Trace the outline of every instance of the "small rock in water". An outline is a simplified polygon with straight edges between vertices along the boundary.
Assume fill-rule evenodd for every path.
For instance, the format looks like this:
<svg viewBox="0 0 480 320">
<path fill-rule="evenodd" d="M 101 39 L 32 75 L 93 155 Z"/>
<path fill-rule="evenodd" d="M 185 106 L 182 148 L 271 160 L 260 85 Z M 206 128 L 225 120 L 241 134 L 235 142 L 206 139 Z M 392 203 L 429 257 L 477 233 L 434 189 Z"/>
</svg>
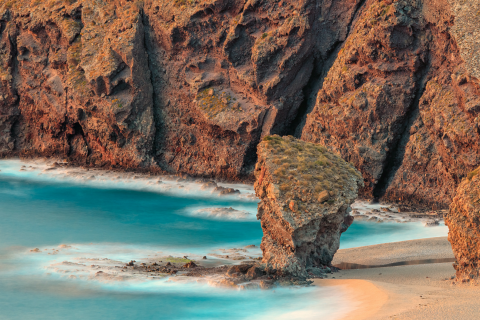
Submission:
<svg viewBox="0 0 480 320">
<path fill-rule="evenodd" d="M 227 188 L 219 186 L 218 186 L 214 188 L 213 193 L 219 193 L 219 195 L 220 195 L 239 194 L 240 192 L 239 190 L 231 188 Z"/>
<path fill-rule="evenodd" d="M 35 249 L 30 250 L 30 252 L 41 252 L 39 248 L 35 248 Z"/>
<path fill-rule="evenodd" d="M 185 268 L 194 268 L 198 266 L 192 261 L 188 263 L 183 266 Z"/>
<path fill-rule="evenodd" d="M 217 183 L 213 181 L 209 181 L 205 183 L 201 186 L 201 190 L 209 189 L 211 188 L 215 188 L 217 187 Z"/>
<path fill-rule="evenodd" d="M 253 245 L 248 245 L 244 247 L 248 249 L 249 248 L 254 248 L 257 246 Z"/>
<path fill-rule="evenodd" d="M 247 271 L 246 276 L 248 279 L 252 279 L 252 280 L 263 275 L 263 271 L 257 266 L 253 266 Z"/>
<path fill-rule="evenodd" d="M 204 255 L 202 259 L 206 260 L 208 258 L 205 256 Z"/>
<path fill-rule="evenodd" d="M 226 274 L 227 276 L 232 277 L 238 277 L 242 276 L 247 273 L 247 272 L 252 266 L 253 265 L 248 265 L 244 264 L 246 265 L 235 265 L 229 268 Z"/>
</svg>

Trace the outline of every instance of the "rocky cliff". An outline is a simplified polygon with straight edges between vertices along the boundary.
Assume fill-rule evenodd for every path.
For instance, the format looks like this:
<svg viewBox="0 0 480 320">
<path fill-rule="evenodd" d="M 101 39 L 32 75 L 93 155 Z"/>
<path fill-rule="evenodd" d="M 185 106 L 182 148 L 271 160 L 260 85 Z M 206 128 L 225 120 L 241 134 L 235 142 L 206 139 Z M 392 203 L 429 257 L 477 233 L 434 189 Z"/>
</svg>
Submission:
<svg viewBox="0 0 480 320">
<path fill-rule="evenodd" d="M 294 135 L 308 141 L 321 143 L 352 163 L 363 175 L 365 186 L 360 192 L 365 196 L 439 207 L 447 207 L 460 180 L 480 163 L 480 151 L 478 147 L 480 101 L 478 31 L 480 3 L 461 0 L 205 0 L 146 1 L 112 0 L 0 0 L 0 155 L 62 156 L 77 164 L 147 169 L 233 179 L 251 178 L 257 155 L 257 144 L 269 134 Z"/>
<path fill-rule="evenodd" d="M 307 143 L 290 136 L 282 138 L 277 135 L 265 137 L 258 147 L 258 160 L 255 170 L 255 191 L 260 200 L 257 217 L 261 222 L 263 233 L 261 248 L 263 252 L 263 261 L 267 270 L 285 275 L 304 276 L 306 268 L 329 266 L 335 253 L 339 249 L 340 236 L 353 222 L 350 205 L 357 197 L 359 187 L 363 186 L 363 180 L 360 173 L 350 164 L 320 145 Z"/>
<path fill-rule="evenodd" d="M 341 153 L 344 158 L 352 162 L 363 174 L 366 186 L 363 192 L 370 197 L 383 198 L 388 200 L 419 203 L 436 206 L 447 206 L 453 196 L 457 183 L 480 162 L 478 118 L 479 92 L 479 81 L 474 77 L 473 61 L 465 63 L 463 59 L 464 48 L 457 43 L 456 38 L 464 38 L 466 30 L 459 26 L 468 23 L 471 27 L 476 18 L 460 14 L 463 8 L 454 9 L 445 1 L 399 1 L 368 1 L 326 78 L 318 95 L 314 109 L 308 116 L 302 135 L 303 139 L 322 143 Z"/>
<path fill-rule="evenodd" d="M 448 240 L 450 241 L 456 260 L 454 267 L 456 270 L 456 280 L 462 282 L 468 282 L 472 281 L 478 283 L 480 272 L 480 267 L 479 263 L 480 259 L 480 219 L 480 167 L 470 173 L 458 188 L 457 193 L 451 205 L 448 213 L 445 217 L 445 222 L 449 229 Z"/>
</svg>

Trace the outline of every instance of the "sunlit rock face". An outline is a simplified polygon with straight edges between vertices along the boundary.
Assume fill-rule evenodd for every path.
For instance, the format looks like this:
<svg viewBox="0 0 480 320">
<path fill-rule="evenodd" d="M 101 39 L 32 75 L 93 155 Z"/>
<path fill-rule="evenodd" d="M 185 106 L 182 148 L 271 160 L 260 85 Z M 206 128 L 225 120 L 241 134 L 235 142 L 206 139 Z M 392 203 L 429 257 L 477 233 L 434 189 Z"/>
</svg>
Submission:
<svg viewBox="0 0 480 320">
<path fill-rule="evenodd" d="M 331 263 L 334 253 L 338 250 L 341 233 L 347 230 L 353 220 L 350 206 L 357 197 L 358 189 L 364 184 L 360 173 L 350 164 L 337 155 L 327 151 L 323 146 L 298 140 L 292 137 L 267 136 L 258 146 L 258 160 L 255 170 L 255 191 L 260 200 L 257 217 L 260 221 L 264 234 L 262 239 L 261 248 L 263 252 L 263 261 L 266 265 L 267 269 L 289 275 L 304 276 L 306 267 L 322 267 Z"/>
<path fill-rule="evenodd" d="M 1 1 L 0 70 L 0 130 L 0 155 L 27 155 L 56 156 L 68 158 L 73 162 L 98 166 L 107 164 L 123 167 L 146 167 L 152 164 L 151 152 L 155 130 L 152 103 L 152 88 L 148 63 L 148 56 L 144 46 L 144 28 L 139 3 L 124 1 L 113 2 L 103 1 L 50 1 Z"/>
<path fill-rule="evenodd" d="M 479 134 L 480 90 L 478 49 L 480 42 L 478 35 L 479 5 L 477 1 L 443 0 L 377 0 L 366 2 L 363 8 L 359 11 L 348 36 L 331 67 L 328 71 L 301 133 L 302 140 L 323 144 L 352 163 L 363 175 L 365 187 L 359 192 L 365 196 L 435 208 L 447 208 L 452 200 L 459 182 L 480 163 Z"/>
<path fill-rule="evenodd" d="M 479 177 L 480 167 L 470 173 L 465 180 L 461 183 L 448 213 L 445 217 L 445 222 L 449 229 L 448 240 L 450 241 L 456 260 L 454 267 L 456 270 L 456 280 L 462 282 L 478 281 L 480 273 L 480 267 L 479 263 L 480 259 L 480 175 Z"/>
<path fill-rule="evenodd" d="M 268 134 L 293 135 L 307 141 L 321 144 L 355 166 L 362 174 L 365 186 L 358 191 L 362 196 L 437 209 L 448 207 L 462 178 L 480 164 L 480 78 L 478 29 L 480 4 L 476 1 L 452 0 L 300 0 L 269 1 L 213 0 L 200 1 L 132 0 L 78 0 L 14 1 L 0 0 L 0 156 L 57 156 L 77 164 L 101 167 L 142 168 L 207 177 L 252 181 L 258 143 Z"/>
</svg>

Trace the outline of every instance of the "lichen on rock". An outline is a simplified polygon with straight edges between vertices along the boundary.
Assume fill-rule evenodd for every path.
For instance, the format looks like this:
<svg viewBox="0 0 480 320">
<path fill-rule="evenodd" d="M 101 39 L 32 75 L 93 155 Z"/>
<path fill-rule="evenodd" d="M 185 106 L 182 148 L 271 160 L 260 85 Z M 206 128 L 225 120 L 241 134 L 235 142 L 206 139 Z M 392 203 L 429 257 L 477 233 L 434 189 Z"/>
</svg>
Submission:
<svg viewBox="0 0 480 320">
<path fill-rule="evenodd" d="M 264 235 L 262 240 L 263 262 L 268 270 L 274 270 L 282 275 L 305 276 L 306 267 L 318 267 L 329 265 L 339 247 L 340 235 L 353 223 L 353 218 L 350 214 L 350 205 L 356 199 L 359 187 L 363 186 L 362 176 L 352 165 L 320 145 L 302 141 L 290 136 L 284 137 L 275 135 L 265 137 L 258 147 L 258 159 L 255 170 L 255 191 L 260 200 L 257 217 L 261 222 Z"/>
<path fill-rule="evenodd" d="M 445 217 L 445 222 L 449 229 L 448 240 L 450 241 L 456 260 L 454 267 L 456 271 L 456 280 L 459 282 L 473 282 L 478 283 L 480 272 L 480 267 L 479 263 L 480 257 L 480 181 L 480 177 L 478 173 L 480 169 L 479 167 L 468 175 L 462 182 L 457 189 L 457 193 L 451 205 L 448 213 Z"/>
</svg>

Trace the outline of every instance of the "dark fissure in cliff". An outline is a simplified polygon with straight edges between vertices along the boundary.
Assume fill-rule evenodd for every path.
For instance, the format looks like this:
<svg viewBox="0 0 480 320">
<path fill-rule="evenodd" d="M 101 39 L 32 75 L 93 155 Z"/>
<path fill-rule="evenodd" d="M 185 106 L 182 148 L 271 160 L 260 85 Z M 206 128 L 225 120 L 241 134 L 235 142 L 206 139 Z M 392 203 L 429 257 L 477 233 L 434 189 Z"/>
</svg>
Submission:
<svg viewBox="0 0 480 320">
<path fill-rule="evenodd" d="M 161 114 L 162 102 L 160 98 L 162 79 L 163 74 L 160 69 L 157 57 L 161 57 L 156 42 L 155 33 L 150 23 L 149 16 L 142 12 L 142 21 L 144 28 L 144 45 L 146 53 L 148 57 L 148 67 L 150 71 L 150 79 L 153 91 L 152 92 L 152 103 L 155 131 L 151 153 L 157 164 L 157 165 L 163 169 L 161 156 L 163 131 L 163 122 Z"/>
<path fill-rule="evenodd" d="M 324 57 L 315 57 L 314 62 L 314 67 L 310 77 L 306 85 L 303 89 L 303 94 L 304 100 L 300 106 L 296 116 L 287 130 L 286 130 L 285 135 L 292 135 L 298 138 L 301 137 L 303 129 L 305 125 L 308 114 L 314 109 L 318 93 L 322 88 L 325 79 L 337 58 L 338 54 L 344 43 L 349 36 L 355 23 L 361 12 L 367 0 L 362 0 L 358 2 L 351 19 L 347 27 L 347 33 L 344 40 L 335 42 Z"/>
<path fill-rule="evenodd" d="M 382 174 L 374 188 L 372 193 L 375 200 L 377 201 L 384 196 L 398 169 L 399 169 L 403 162 L 407 144 L 410 137 L 410 129 L 419 115 L 419 106 L 420 100 L 425 90 L 428 79 L 428 75 L 430 70 L 430 61 L 428 60 L 423 64 L 421 68 L 417 73 L 417 80 L 416 78 L 417 88 L 415 96 L 410 107 L 405 116 L 405 121 L 402 128 L 400 137 L 394 147 L 388 152 L 384 165 Z"/>
</svg>

